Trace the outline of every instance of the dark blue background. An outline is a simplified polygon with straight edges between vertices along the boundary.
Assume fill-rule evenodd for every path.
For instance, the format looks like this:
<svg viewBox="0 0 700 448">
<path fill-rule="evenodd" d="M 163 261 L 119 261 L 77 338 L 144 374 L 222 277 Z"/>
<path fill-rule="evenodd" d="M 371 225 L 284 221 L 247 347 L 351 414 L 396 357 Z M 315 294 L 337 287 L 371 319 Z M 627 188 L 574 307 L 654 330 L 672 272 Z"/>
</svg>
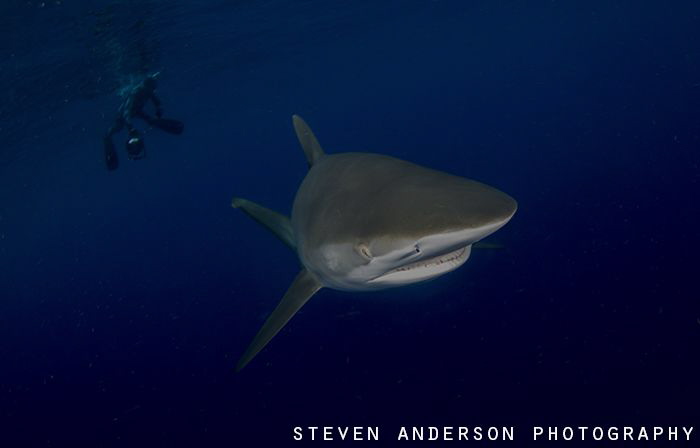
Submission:
<svg viewBox="0 0 700 448">
<path fill-rule="evenodd" d="M 699 430 L 700 305 L 697 300 L 700 130 L 700 3 L 693 1 L 332 1 L 314 0 L 133 2 L 6 1 L 0 8 L 0 376 L 0 446 L 273 446 L 290 443 L 293 425 L 378 425 L 387 444 L 400 425 L 516 425 L 518 446 L 530 439 L 530 425 L 694 425 Z M 506 249 L 476 251 L 462 269 L 425 284 L 373 294 L 321 291 L 241 374 L 233 374 L 235 362 L 299 269 L 294 255 L 267 232 L 228 204 L 238 194 L 287 213 L 306 166 L 290 125 L 293 112 L 306 118 L 327 152 L 358 150 L 384 153 L 489 183 L 517 198 L 520 208 L 513 220 L 492 238 Z M 187 131 L 180 137 L 147 131 L 148 158 L 129 163 L 117 138 L 122 165 L 115 173 L 104 170 L 100 139 L 120 105 L 116 90 L 127 76 L 143 71 L 163 70 L 159 90 L 167 116 L 184 120 Z"/>
</svg>

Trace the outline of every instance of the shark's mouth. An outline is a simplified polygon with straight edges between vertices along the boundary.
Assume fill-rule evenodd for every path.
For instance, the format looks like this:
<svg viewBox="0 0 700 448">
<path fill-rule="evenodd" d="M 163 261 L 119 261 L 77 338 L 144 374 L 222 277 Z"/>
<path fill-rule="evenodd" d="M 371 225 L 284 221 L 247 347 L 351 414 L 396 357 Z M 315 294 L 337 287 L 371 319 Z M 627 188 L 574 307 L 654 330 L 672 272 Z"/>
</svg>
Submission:
<svg viewBox="0 0 700 448">
<path fill-rule="evenodd" d="M 436 256 L 400 266 L 370 281 L 371 282 L 391 284 L 400 284 L 411 283 L 426 280 L 438 276 L 455 269 L 462 265 L 469 257 L 471 250 L 471 244 L 447 253 L 441 254 Z"/>
<path fill-rule="evenodd" d="M 389 273 L 405 271 L 410 271 L 416 269 L 429 269 L 433 267 L 436 267 L 444 263 L 451 263 L 457 265 L 454 267 L 461 265 L 460 260 L 466 253 L 466 247 L 463 247 L 451 252 L 434 257 L 422 260 L 399 267 L 389 272 Z"/>
</svg>

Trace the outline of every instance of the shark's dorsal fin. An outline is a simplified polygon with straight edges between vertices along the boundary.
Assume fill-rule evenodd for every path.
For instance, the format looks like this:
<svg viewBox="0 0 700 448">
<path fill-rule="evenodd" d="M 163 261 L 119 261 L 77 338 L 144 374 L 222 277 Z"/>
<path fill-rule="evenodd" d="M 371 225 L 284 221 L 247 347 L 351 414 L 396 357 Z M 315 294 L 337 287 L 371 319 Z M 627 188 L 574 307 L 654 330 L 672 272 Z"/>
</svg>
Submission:
<svg viewBox="0 0 700 448">
<path fill-rule="evenodd" d="M 304 151 L 309 167 L 313 166 L 325 154 L 314 134 L 304 120 L 299 115 L 293 115 L 293 125 L 298 139 Z"/>
<path fill-rule="evenodd" d="M 296 246 L 290 219 L 286 216 L 245 199 L 239 198 L 233 198 L 232 203 L 232 207 L 239 208 L 256 221 L 264 226 L 273 233 L 289 247 L 294 251 Z"/>
<path fill-rule="evenodd" d="M 239 360 L 235 371 L 239 371 L 249 363 L 284 326 L 292 317 L 322 286 L 316 278 L 304 268 L 296 277 L 275 309 L 267 319 L 264 324 Z"/>
</svg>

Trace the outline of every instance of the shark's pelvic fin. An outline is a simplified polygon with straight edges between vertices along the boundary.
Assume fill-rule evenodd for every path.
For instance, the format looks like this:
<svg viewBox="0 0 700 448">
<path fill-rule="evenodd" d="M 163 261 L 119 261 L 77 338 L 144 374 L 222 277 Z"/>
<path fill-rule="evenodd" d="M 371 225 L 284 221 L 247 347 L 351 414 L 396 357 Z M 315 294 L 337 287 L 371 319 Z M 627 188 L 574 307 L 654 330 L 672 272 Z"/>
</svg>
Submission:
<svg viewBox="0 0 700 448">
<path fill-rule="evenodd" d="M 318 160 L 324 156 L 324 152 L 314 134 L 304 120 L 299 115 L 293 115 L 293 124 L 298 139 L 304 151 L 309 167 L 313 166 Z"/>
<path fill-rule="evenodd" d="M 268 318 L 247 349 L 238 362 L 236 369 L 237 372 L 247 365 L 266 345 L 281 329 L 291 318 L 322 286 L 314 276 L 304 268 L 296 277 L 276 308 Z"/>
<path fill-rule="evenodd" d="M 291 225 L 290 219 L 286 216 L 274 211 L 242 198 L 233 198 L 232 203 L 232 207 L 239 208 L 256 221 L 264 226 L 274 233 L 274 234 L 294 251 L 296 246 Z"/>
</svg>

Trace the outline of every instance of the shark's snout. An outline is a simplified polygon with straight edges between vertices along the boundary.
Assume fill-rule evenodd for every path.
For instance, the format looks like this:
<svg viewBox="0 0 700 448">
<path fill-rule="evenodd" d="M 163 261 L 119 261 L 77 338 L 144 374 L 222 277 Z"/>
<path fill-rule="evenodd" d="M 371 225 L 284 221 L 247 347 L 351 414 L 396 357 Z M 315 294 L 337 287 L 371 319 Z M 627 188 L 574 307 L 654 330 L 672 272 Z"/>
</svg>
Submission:
<svg viewBox="0 0 700 448">
<path fill-rule="evenodd" d="M 517 209 L 517 203 L 511 196 L 496 189 L 473 181 L 467 181 L 473 184 L 463 197 L 455 198 L 460 204 L 454 208 L 459 210 L 456 220 L 461 223 L 464 229 L 470 229 L 481 239 L 492 233 L 507 223 L 513 216 Z"/>
</svg>

